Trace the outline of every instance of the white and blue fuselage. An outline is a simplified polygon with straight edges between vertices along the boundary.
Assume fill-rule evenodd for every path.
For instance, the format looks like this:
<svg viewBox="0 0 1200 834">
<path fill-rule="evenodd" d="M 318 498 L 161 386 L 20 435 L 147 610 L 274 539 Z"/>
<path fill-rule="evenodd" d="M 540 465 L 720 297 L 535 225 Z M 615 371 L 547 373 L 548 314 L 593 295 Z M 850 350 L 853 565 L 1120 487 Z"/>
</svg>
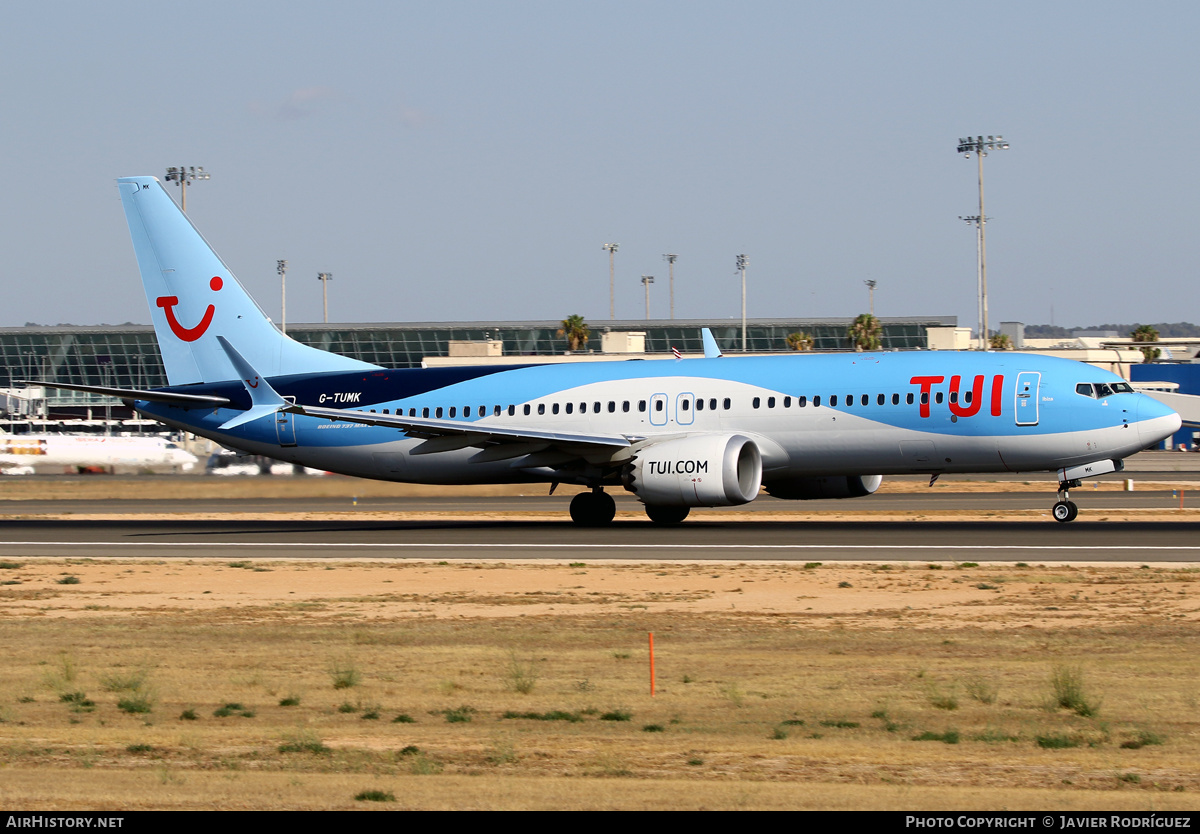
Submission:
<svg viewBox="0 0 1200 834">
<path fill-rule="evenodd" d="M 1054 517 L 1072 521 L 1077 510 L 1065 494 L 1079 479 L 1120 469 L 1122 459 L 1170 435 L 1181 425 L 1177 414 L 1110 373 L 1073 361 L 1007 352 L 917 352 L 613 361 L 524 366 L 389 370 L 296 343 L 274 327 L 154 177 L 131 177 L 118 182 L 170 387 L 148 391 L 74 387 L 120 396 L 144 415 L 244 451 L 354 476 L 421 483 L 464 484 L 524 482 L 572 483 L 592 487 L 572 502 L 572 518 L 583 523 L 603 523 L 612 519 L 613 503 L 603 488 L 621 486 L 639 496 L 653 521 L 680 522 L 691 507 L 746 503 L 764 489 L 781 498 L 852 497 L 874 493 L 883 474 L 1058 471 L 1060 498 Z"/>
</svg>

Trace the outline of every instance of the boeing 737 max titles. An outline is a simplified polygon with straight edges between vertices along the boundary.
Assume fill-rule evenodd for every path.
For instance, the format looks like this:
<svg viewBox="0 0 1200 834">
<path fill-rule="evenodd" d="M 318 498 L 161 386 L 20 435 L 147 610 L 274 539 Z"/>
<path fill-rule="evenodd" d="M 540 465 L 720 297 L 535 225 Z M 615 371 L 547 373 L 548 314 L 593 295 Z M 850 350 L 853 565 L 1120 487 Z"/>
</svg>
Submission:
<svg viewBox="0 0 1200 834">
<path fill-rule="evenodd" d="M 843 498 L 870 495 L 888 474 L 1056 471 L 1060 496 L 1052 512 L 1057 521 L 1073 520 L 1078 512 L 1068 493 L 1081 479 L 1122 469 L 1122 459 L 1176 432 L 1181 418 L 1169 408 L 1133 390 L 1118 376 L 1074 361 L 1000 352 L 886 352 L 722 358 L 709 337 L 706 358 L 435 369 L 387 369 L 299 344 L 277 330 L 154 177 L 130 177 L 117 181 L 170 386 L 151 391 L 71 386 L 123 398 L 142 415 L 247 452 L 359 477 L 434 484 L 541 482 L 589 487 L 571 500 L 570 515 L 578 524 L 610 523 L 616 508 L 605 488 L 624 488 L 639 497 L 653 522 L 679 523 L 691 509 L 752 502 L 762 490 L 784 499 Z"/>
</svg>

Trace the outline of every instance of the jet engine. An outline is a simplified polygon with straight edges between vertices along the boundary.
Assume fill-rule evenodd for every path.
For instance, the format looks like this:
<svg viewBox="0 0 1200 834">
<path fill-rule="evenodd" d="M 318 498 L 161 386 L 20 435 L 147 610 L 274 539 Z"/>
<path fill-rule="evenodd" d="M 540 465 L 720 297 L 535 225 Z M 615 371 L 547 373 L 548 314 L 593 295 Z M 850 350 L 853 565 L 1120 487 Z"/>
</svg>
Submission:
<svg viewBox="0 0 1200 834">
<path fill-rule="evenodd" d="M 840 475 L 836 476 L 819 476 L 795 477 L 782 480 L 773 480 L 763 485 L 769 494 L 776 498 L 794 500 L 833 499 L 861 497 L 875 493 L 882 481 L 882 475 Z"/>
<path fill-rule="evenodd" d="M 762 476 L 762 457 L 758 446 L 749 438 L 738 434 L 726 435 L 694 435 L 641 448 L 632 462 L 623 469 L 622 482 L 626 488 L 649 506 L 711 507 L 744 504 L 754 499 L 759 493 Z"/>
</svg>

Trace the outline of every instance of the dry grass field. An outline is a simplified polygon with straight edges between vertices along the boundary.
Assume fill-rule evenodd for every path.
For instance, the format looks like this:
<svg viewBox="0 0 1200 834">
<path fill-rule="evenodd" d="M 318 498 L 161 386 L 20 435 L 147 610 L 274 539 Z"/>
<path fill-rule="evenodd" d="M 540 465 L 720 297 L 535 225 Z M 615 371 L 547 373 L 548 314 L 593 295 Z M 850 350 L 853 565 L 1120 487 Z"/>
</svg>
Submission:
<svg viewBox="0 0 1200 834">
<path fill-rule="evenodd" d="M 1200 571 L 1187 567 L 924 564 L 654 564 L 353 561 L 32 559 L 13 554 L 0 559 L 0 636 L 6 649 L 0 676 L 0 805 L 12 809 L 260 808 L 611 808 L 1196 809 L 1200 803 L 1200 662 L 1195 653 Z M 655 634 L 657 693 L 650 697 L 647 636 Z"/>
<path fill-rule="evenodd" d="M 476 562 L 283 560 L 40 559 L 6 551 L 0 554 L 0 805 L 11 810 L 243 808 L 264 809 L 913 809 L 1194 810 L 1200 808 L 1200 665 L 1195 649 L 1200 606 L 1200 567 L 1190 566 L 922 563 L 605 563 L 592 560 Z M 332 478 L 270 480 L 49 478 L 0 480 L 0 500 L 113 498 L 180 498 L 404 496 L 437 494 L 439 490 Z M 957 483 L 934 491 L 1039 489 L 1046 485 Z M 657 692 L 650 696 L 649 633 L 654 633 Z M 894 514 L 856 513 L 842 514 L 860 524 Z M 928 488 L 894 481 L 888 490 Z"/>
</svg>

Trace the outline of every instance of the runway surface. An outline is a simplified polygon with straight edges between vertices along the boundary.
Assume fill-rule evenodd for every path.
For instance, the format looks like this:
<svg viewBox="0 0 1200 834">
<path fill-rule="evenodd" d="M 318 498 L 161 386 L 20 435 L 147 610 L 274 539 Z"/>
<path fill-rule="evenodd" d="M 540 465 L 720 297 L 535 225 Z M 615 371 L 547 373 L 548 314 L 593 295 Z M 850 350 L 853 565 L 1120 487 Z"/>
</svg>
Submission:
<svg viewBox="0 0 1200 834">
<path fill-rule="evenodd" d="M 948 562 L 976 561 L 1041 562 L 1200 562 L 1200 540 L 1197 522 L 1079 521 L 1065 525 L 1049 521 L 819 521 L 731 520 L 714 512 L 671 528 L 639 520 L 622 520 L 602 529 L 576 527 L 567 521 L 450 518 L 406 521 L 256 519 L 172 520 L 10 520 L 0 523 L 0 550 L 6 558 L 33 557 L 186 559 L 191 558 L 345 558 L 462 560 L 487 559 L 814 561 L 869 560 Z"/>
</svg>

